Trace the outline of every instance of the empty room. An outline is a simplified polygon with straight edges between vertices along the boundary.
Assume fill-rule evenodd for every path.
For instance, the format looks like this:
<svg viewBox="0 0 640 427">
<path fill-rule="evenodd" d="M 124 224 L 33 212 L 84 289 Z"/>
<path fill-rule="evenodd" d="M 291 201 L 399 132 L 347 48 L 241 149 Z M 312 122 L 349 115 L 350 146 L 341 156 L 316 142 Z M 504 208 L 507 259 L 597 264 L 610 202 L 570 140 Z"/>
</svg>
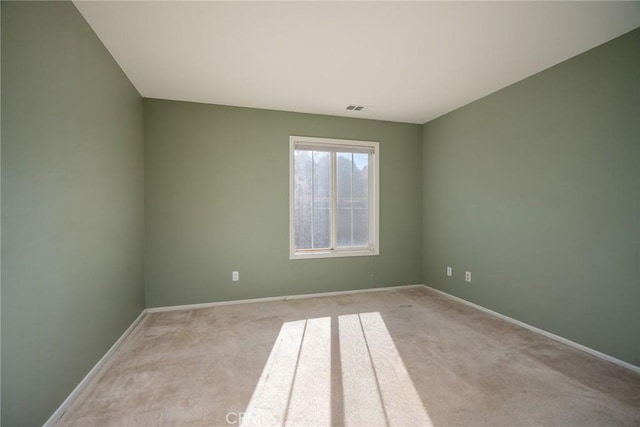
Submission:
<svg viewBox="0 0 640 427">
<path fill-rule="evenodd" d="M 640 2 L 324 1 L 1 1 L 0 418 L 2 426 L 575 426 L 640 426 Z"/>
</svg>

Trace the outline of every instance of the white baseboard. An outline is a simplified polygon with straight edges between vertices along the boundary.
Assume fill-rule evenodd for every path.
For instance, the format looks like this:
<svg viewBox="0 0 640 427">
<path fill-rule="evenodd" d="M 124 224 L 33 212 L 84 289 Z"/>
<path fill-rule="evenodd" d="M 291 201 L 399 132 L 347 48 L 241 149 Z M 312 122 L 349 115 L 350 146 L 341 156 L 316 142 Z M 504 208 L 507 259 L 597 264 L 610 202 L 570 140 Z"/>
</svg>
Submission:
<svg viewBox="0 0 640 427">
<path fill-rule="evenodd" d="M 484 307 L 463 299 L 439 290 L 427 285 L 422 285 L 427 288 L 445 297 L 472 307 L 488 314 L 517 325 L 562 343 L 569 346 L 583 351 L 597 357 L 615 364 L 633 371 L 640 373 L 640 367 L 621 360 L 583 345 L 562 337 L 517 320 Z"/>
<path fill-rule="evenodd" d="M 425 286 L 421 284 L 416 284 L 412 285 L 405 285 L 389 287 L 370 288 L 353 290 L 318 293 L 282 296 L 258 298 L 252 299 L 236 300 L 216 302 L 169 306 L 149 308 L 145 311 L 151 313 L 197 309 L 228 305 L 246 304 L 300 299 L 333 296 L 370 292 L 391 290 L 410 287 L 421 287 Z"/>
<path fill-rule="evenodd" d="M 80 382 L 57 409 L 44 424 L 43 427 L 53 427 L 56 423 L 64 414 L 71 404 L 80 393 L 89 383 L 105 364 L 119 346 L 134 329 L 141 324 L 143 319 L 146 314 L 146 308 L 139 315 L 104 355 L 94 366 Z"/>
</svg>

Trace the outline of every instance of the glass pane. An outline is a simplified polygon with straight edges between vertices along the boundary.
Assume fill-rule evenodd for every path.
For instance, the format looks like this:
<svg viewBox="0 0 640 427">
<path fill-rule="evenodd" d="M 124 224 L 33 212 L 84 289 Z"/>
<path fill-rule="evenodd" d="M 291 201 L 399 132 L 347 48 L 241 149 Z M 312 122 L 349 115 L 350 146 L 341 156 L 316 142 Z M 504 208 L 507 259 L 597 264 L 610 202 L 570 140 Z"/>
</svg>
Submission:
<svg viewBox="0 0 640 427">
<path fill-rule="evenodd" d="M 336 183 L 337 187 L 337 212 L 336 216 L 337 226 L 337 247 L 348 247 L 352 246 L 351 232 L 352 226 L 351 220 L 352 218 L 352 175 L 353 163 L 352 159 L 353 153 L 337 153 L 337 179 Z"/>
<path fill-rule="evenodd" d="M 330 214 L 331 204 L 330 200 L 331 192 L 331 179 L 330 175 L 331 165 L 331 156 L 329 152 L 325 152 L 313 151 L 313 206 L 313 231 L 312 248 L 330 248 Z"/>
<path fill-rule="evenodd" d="M 296 249 L 329 248 L 330 242 L 330 152 L 325 152 L 296 150 L 294 154 L 294 166 L 295 170 L 294 187 L 295 235 L 295 243 Z"/>
<path fill-rule="evenodd" d="M 295 177 L 294 178 L 294 205 L 295 247 L 298 249 L 304 249 L 311 248 L 312 232 L 312 152 L 306 151 L 295 151 L 294 164 Z"/>
<path fill-rule="evenodd" d="M 369 199 L 368 201 L 369 191 L 368 187 L 369 181 L 369 154 L 359 153 L 355 153 L 353 158 L 354 164 L 353 192 L 354 206 L 353 236 L 354 242 L 354 246 L 369 246 Z"/>
<path fill-rule="evenodd" d="M 369 243 L 368 192 L 368 175 L 369 155 L 365 153 L 337 153 L 337 210 L 336 214 L 337 224 L 337 246 L 341 248 L 350 247 L 367 247 Z"/>
</svg>

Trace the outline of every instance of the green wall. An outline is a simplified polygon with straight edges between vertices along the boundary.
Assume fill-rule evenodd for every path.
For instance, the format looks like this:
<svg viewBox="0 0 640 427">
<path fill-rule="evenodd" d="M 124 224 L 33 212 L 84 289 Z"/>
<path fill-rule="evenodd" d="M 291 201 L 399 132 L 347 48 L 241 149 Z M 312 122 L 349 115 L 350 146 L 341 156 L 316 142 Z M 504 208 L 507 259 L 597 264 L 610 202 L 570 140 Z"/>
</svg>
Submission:
<svg viewBox="0 0 640 427">
<path fill-rule="evenodd" d="M 377 287 L 421 283 L 421 126 L 407 124 L 199 104 L 144 99 L 145 126 L 146 294 L 148 307 Z M 297 135 L 380 141 L 381 215 L 379 256 L 313 260 L 289 260 L 289 135 Z M 232 270 L 240 271 L 240 282 L 231 282 Z"/>
<path fill-rule="evenodd" d="M 3 2 L 1 6 L 2 52 L 1 84 L 2 88 L 2 309 L 2 424 L 8 426 L 42 425 L 144 308 L 143 263 L 143 107 L 141 98 L 71 2 Z"/>
<path fill-rule="evenodd" d="M 423 135 L 423 275 L 424 283 L 639 366 L 640 361 L 640 29 L 625 35 L 426 124 Z M 472 271 L 472 284 L 464 283 L 464 270 Z M 445 277 L 446 266 L 453 266 L 454 277 Z"/>
</svg>

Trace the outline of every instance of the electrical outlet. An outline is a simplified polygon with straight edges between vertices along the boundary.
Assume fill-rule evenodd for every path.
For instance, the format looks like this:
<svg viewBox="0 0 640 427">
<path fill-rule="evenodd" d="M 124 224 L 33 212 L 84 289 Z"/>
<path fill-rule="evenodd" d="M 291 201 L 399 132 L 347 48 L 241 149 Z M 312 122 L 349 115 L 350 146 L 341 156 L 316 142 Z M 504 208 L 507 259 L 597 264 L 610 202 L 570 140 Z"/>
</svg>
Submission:
<svg viewBox="0 0 640 427">
<path fill-rule="evenodd" d="M 470 283 L 471 281 L 471 273 L 470 271 L 466 271 L 465 274 L 465 281 Z"/>
<path fill-rule="evenodd" d="M 452 267 L 447 267 L 447 268 L 446 272 L 447 276 L 451 277 L 452 275 Z"/>
<path fill-rule="evenodd" d="M 239 271 L 233 271 L 232 274 L 232 280 L 235 281 L 239 281 Z"/>
</svg>

